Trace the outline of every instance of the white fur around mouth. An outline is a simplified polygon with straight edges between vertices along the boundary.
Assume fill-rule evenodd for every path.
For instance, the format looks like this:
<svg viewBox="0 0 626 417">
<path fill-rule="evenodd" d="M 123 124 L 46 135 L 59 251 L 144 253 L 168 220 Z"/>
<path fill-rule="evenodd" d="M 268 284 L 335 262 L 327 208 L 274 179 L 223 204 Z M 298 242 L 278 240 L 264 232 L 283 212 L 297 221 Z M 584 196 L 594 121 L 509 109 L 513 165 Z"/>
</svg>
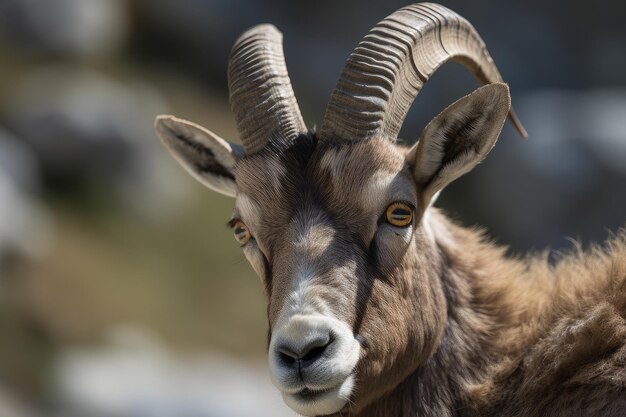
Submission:
<svg viewBox="0 0 626 417">
<path fill-rule="evenodd" d="M 354 376 L 350 375 L 347 379 L 337 386 L 319 390 L 314 390 L 306 388 L 295 393 L 283 393 L 283 398 L 286 404 L 294 411 L 304 416 L 316 416 L 333 414 L 341 410 L 348 402 L 354 387 Z"/>
</svg>

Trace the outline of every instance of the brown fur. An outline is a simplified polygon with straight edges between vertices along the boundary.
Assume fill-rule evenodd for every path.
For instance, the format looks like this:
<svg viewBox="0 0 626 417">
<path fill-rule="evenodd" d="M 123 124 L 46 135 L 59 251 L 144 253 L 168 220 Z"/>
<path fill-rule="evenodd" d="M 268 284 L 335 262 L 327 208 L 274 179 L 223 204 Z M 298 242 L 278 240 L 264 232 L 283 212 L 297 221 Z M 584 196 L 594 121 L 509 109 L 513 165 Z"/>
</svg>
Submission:
<svg viewBox="0 0 626 417">
<path fill-rule="evenodd" d="M 596 246 L 584 252 L 579 246 L 551 267 L 545 254 L 518 260 L 505 257 L 505 249 L 484 240 L 483 233 L 458 227 L 439 213 L 433 215 L 433 221 L 445 237 L 437 240 L 442 262 L 443 280 L 448 289 L 448 327 L 437 352 L 421 367 L 387 395 L 356 415 L 365 416 L 625 416 L 626 410 L 626 232 L 622 231 L 606 243 L 604 248 Z"/>
<path fill-rule="evenodd" d="M 434 208 L 414 228 L 408 245 L 384 247 L 391 235 L 378 242 L 377 213 L 363 207 L 364 190 L 372 174 L 381 170 L 394 174 L 404 199 L 416 202 L 418 193 L 404 159 L 406 151 L 385 140 L 375 139 L 341 146 L 317 144 L 314 137 L 303 137 L 287 148 L 270 148 L 239 161 L 236 172 L 238 188 L 259 206 L 260 219 L 246 219 L 266 260 L 265 278 L 269 296 L 268 315 L 271 329 L 288 293 L 294 270 L 294 259 L 309 256 L 320 272 L 313 282 L 315 296 L 333 307 L 333 313 L 349 323 L 364 341 L 357 372 L 358 387 L 349 407 L 340 412 L 340 416 L 517 416 L 626 415 L 626 234 L 622 232 L 607 243 L 606 248 L 576 249 L 551 266 L 545 254 L 515 260 L 505 255 L 505 249 L 488 242 L 480 232 L 459 227 Z M 331 242 L 324 251 L 313 240 L 301 248 L 295 245 L 300 224 Z M 285 168 L 279 190 L 271 180 L 276 174 L 263 171 L 277 164 Z M 329 152 L 338 163 L 329 167 Z"/>
</svg>

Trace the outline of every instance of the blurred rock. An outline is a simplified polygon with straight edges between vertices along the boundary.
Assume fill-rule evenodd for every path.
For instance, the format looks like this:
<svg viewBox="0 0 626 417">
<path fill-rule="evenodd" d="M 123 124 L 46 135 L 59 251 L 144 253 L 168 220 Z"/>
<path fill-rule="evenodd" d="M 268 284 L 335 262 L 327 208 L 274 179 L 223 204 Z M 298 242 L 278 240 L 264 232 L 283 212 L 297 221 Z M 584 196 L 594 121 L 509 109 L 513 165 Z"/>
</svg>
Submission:
<svg viewBox="0 0 626 417">
<path fill-rule="evenodd" d="M 0 130 L 0 267 L 4 257 L 19 256 L 34 258 L 42 254 L 48 244 L 51 235 L 50 222 L 47 212 L 36 200 L 30 192 L 37 188 L 38 174 L 34 156 L 25 146 L 3 130 Z"/>
<path fill-rule="evenodd" d="M 15 182 L 18 187 L 25 189 L 31 192 L 36 191 L 40 185 L 40 174 L 36 156 L 34 155 L 32 151 L 24 142 L 19 140 L 0 126 L 0 169 Z"/>
<path fill-rule="evenodd" d="M 51 234 L 49 220 L 44 209 L 40 206 L 30 197 L 22 193 L 13 181 L 0 168 L 0 266 L 5 256 L 22 256 L 30 258 L 36 258 L 42 254 L 48 245 Z"/>
<path fill-rule="evenodd" d="M 114 331 L 107 346 L 95 349 L 81 348 L 68 349 L 62 356 L 57 367 L 54 383 L 60 415 L 76 417 L 267 417 L 295 416 L 283 403 L 277 390 L 271 385 L 268 372 L 264 366 L 255 362 L 244 362 L 225 356 L 214 354 L 190 355 L 177 355 L 167 350 L 160 341 L 141 327 L 124 327 Z"/>
<path fill-rule="evenodd" d="M 35 415 L 29 410 L 28 410 L 21 404 L 9 395 L 7 392 L 3 391 L 2 386 L 0 386 L 0 416 L 5 417 L 34 417 Z"/>
<path fill-rule="evenodd" d="M 120 199 L 124 206 L 143 211 L 149 211 L 160 204 L 160 210 L 166 210 L 169 203 L 177 201 L 183 191 L 171 174 L 172 164 L 164 163 L 166 156 L 153 131 L 153 118 L 167 107 L 161 95 L 148 85 L 141 83 L 126 84 L 92 71 L 70 67 L 55 67 L 41 70 L 23 78 L 15 90 L 8 113 L 8 122 L 16 133 L 24 139 L 34 151 L 41 166 L 45 186 L 59 195 L 77 193 L 97 196 L 98 202 L 113 203 Z"/>
<path fill-rule="evenodd" d="M 155 51 L 166 56 L 178 68 L 184 65 L 193 72 L 200 74 L 209 71 L 214 74 L 225 74 L 227 60 L 231 45 L 238 33 L 237 20 L 250 16 L 260 18 L 262 6 L 252 0 L 236 2 L 225 0 L 202 1 L 190 0 L 179 0 L 175 2 L 164 0 L 133 0 L 140 30 L 138 48 L 140 53 L 148 53 Z"/>
<path fill-rule="evenodd" d="M 129 16 L 124 0 L 0 0 L 0 33 L 21 47 L 47 53 L 74 56 L 93 56 L 112 52 L 121 47 L 126 38 L 129 28 Z"/>
</svg>

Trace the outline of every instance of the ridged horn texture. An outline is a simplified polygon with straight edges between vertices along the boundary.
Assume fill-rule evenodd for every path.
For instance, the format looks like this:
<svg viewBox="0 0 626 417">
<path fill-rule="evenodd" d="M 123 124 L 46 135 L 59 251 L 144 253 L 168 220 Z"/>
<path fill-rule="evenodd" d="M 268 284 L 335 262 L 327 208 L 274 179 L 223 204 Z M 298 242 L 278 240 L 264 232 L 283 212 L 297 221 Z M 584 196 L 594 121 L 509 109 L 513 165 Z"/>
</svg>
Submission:
<svg viewBox="0 0 626 417">
<path fill-rule="evenodd" d="M 228 69 L 228 77 L 231 107 L 236 119 L 238 129 L 246 154 L 252 154 L 258 152 L 271 140 L 288 141 L 306 131 L 290 81 L 284 59 L 282 44 L 282 34 L 272 25 L 265 24 L 256 26 L 243 33 L 236 42 L 231 53 Z"/>
<path fill-rule="evenodd" d="M 423 85 L 440 66 L 451 59 L 461 62 L 482 84 L 502 82 L 502 78 L 478 33 L 468 21 L 454 12 L 440 5 L 431 3 L 418 3 L 398 10 L 383 20 L 370 31 L 349 57 L 330 99 L 319 135 L 323 140 L 357 140 L 377 135 L 383 135 L 395 141 L 409 109 Z M 509 118 L 523 137 L 528 135 L 511 109 Z"/>
</svg>

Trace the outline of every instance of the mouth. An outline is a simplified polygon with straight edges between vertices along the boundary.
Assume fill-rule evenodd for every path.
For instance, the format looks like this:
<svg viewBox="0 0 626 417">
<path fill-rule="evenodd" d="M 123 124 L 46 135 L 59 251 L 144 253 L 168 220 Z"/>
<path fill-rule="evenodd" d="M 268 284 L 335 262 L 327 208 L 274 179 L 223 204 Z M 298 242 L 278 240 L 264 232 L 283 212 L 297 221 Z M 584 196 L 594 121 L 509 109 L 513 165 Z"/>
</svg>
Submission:
<svg viewBox="0 0 626 417">
<path fill-rule="evenodd" d="M 349 377 L 339 384 L 332 387 L 321 389 L 304 388 L 294 393 L 289 393 L 283 392 L 283 399 L 288 406 L 298 413 L 305 416 L 315 416 L 333 414 L 341 410 L 348 402 L 354 386 L 354 376 L 350 375 Z"/>
<path fill-rule="evenodd" d="M 308 402 L 315 401 L 325 394 L 338 387 L 333 387 L 327 389 L 317 390 L 306 388 L 294 394 L 293 393 L 294 397 L 300 401 L 304 402 Z"/>
</svg>

